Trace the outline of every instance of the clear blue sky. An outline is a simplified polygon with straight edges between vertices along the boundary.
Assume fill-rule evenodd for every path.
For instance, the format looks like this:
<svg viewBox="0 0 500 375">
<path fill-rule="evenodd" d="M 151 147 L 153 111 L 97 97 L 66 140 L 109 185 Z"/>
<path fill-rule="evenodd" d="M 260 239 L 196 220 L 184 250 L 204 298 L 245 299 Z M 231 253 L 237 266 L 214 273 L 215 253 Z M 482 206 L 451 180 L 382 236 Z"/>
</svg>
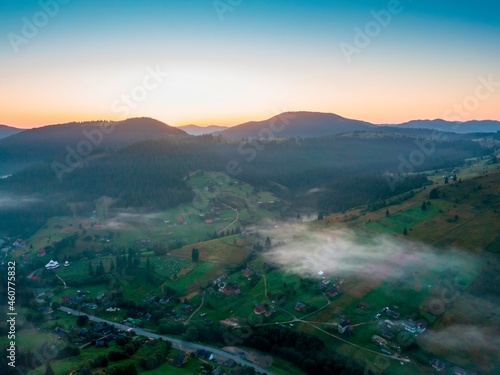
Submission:
<svg viewBox="0 0 500 375">
<path fill-rule="evenodd" d="M 304 110 L 332 112 L 345 116 L 379 123 L 404 121 L 417 118 L 453 117 L 454 106 L 462 104 L 488 76 L 500 82 L 500 3 L 491 0 L 467 1 L 339 1 L 183 0 L 175 1 L 143 0 L 139 1 L 55 0 L 37 1 L 1 0 L 0 8 L 0 123 L 25 127 L 76 120 L 113 119 L 136 116 L 150 116 L 176 126 L 189 123 L 232 125 L 252 119 L 264 119 L 286 110 Z M 500 118 L 500 87 L 498 87 L 462 113 L 463 119 Z M 139 101 L 127 102 L 122 98 L 141 85 L 151 69 L 167 72 Z M 355 38 L 358 30 L 370 34 L 367 46 Z M 35 24 L 35 31 L 26 26 L 26 21 Z M 382 12 L 378 21 L 371 11 Z M 42 3 L 53 4 L 48 9 Z"/>
</svg>

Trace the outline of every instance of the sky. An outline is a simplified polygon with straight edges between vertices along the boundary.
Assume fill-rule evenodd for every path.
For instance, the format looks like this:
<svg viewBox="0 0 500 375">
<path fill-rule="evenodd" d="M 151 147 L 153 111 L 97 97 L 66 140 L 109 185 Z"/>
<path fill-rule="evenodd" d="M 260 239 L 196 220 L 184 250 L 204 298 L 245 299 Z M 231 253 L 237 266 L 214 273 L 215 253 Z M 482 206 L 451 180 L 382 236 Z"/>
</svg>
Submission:
<svg viewBox="0 0 500 375">
<path fill-rule="evenodd" d="M 172 125 L 234 125 L 252 120 L 263 120 L 285 111 L 310 111 L 331 112 L 346 117 L 383 124 L 404 122 L 414 119 L 444 118 L 448 120 L 500 119 L 500 3 L 489 0 L 463 1 L 399 0 L 334 0 L 280 1 L 258 0 L 169 0 L 102 1 L 92 0 L 1 0 L 0 5 L 0 124 L 26 128 L 73 121 L 120 120 L 131 117 L 151 117 Z"/>
</svg>

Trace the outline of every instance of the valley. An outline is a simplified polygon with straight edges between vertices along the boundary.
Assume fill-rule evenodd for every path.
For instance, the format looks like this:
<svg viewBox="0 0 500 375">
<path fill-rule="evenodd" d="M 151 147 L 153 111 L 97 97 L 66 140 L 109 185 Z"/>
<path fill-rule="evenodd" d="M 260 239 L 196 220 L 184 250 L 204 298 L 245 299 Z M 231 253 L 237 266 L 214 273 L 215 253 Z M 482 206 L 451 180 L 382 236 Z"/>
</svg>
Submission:
<svg viewBox="0 0 500 375">
<path fill-rule="evenodd" d="M 366 206 L 321 217 L 318 212 L 302 212 L 283 218 L 284 202 L 272 194 L 221 173 L 197 171 L 189 174 L 186 181 L 193 192 L 193 201 L 165 211 L 143 212 L 112 208 L 112 200 L 100 202 L 90 217 L 55 217 L 7 255 L 22 269 L 35 262 L 41 266 L 28 276 L 29 283 L 47 285 L 35 291 L 35 306 L 50 306 L 49 316 L 33 316 L 29 319 L 42 319 L 42 333 L 33 333 L 32 320 L 23 321 L 20 333 L 43 336 L 57 327 L 67 332 L 69 342 L 75 340 L 75 318 L 58 311 L 59 305 L 75 309 L 81 314 L 96 315 L 113 322 L 140 326 L 149 331 L 193 342 L 200 340 L 216 347 L 248 346 L 266 353 L 271 332 L 295 332 L 320 339 L 325 349 L 355 360 L 351 366 L 365 368 L 374 373 L 399 374 L 403 365 L 406 373 L 433 374 L 431 364 L 495 373 L 496 337 L 488 328 L 497 325 L 498 299 L 483 298 L 482 290 L 498 269 L 498 190 L 500 174 L 497 166 L 484 159 L 457 168 L 461 180 L 443 183 L 440 171 L 428 171 L 428 177 L 434 184 L 413 190 L 412 197 L 376 210 L 368 210 Z M 471 343 L 465 346 L 446 342 L 447 332 L 461 329 Z M 281 361 L 266 365 L 271 372 L 281 374 L 287 366 Z M 62 265 L 48 272 L 43 265 L 53 258 Z M 56 360 L 53 369 L 67 368 L 71 362 Z M 480 353 L 475 349 L 484 342 L 489 344 Z M 429 198 L 432 189 L 439 191 L 439 197 Z M 294 358 L 277 354 L 299 365 Z M 35 368 L 31 374 L 43 374 Z"/>
</svg>

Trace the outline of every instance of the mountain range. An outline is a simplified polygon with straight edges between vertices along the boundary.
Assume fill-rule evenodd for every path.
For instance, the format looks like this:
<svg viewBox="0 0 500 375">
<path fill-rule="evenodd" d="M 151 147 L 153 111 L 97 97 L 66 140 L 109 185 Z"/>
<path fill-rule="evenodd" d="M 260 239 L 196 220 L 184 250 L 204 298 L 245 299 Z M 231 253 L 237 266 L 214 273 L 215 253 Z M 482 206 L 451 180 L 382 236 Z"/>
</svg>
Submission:
<svg viewBox="0 0 500 375">
<path fill-rule="evenodd" d="M 187 125 L 178 127 L 178 129 L 180 129 L 186 132 L 187 134 L 196 136 L 201 135 L 210 134 L 218 132 L 221 132 L 229 128 L 226 126 L 213 125 L 209 126 L 201 126 L 190 124 L 192 125 Z"/>
<path fill-rule="evenodd" d="M 363 121 L 346 118 L 335 114 L 299 111 L 301 112 L 285 112 L 265 120 L 246 122 L 232 127 L 218 126 L 201 127 L 196 125 L 189 125 L 177 128 L 151 118 L 133 118 L 116 122 L 104 121 L 82 122 L 74 122 L 56 125 L 50 125 L 26 130 L 0 125 L 0 176 L 7 175 L 38 162 L 44 162 L 59 159 L 73 152 L 95 155 L 107 150 L 115 150 L 138 142 L 173 137 L 187 137 L 212 133 L 229 140 L 238 141 L 242 139 L 265 138 L 318 137 L 358 132 L 397 133 L 401 135 L 413 137 L 431 137 L 434 131 L 450 132 L 449 137 L 453 138 L 470 139 L 476 136 L 471 132 L 500 132 L 500 122 L 491 120 L 463 122 L 459 123 L 442 120 L 416 120 L 401 124 L 385 125 L 378 125 Z"/>
<path fill-rule="evenodd" d="M 23 131 L 23 129 L 19 129 L 14 127 L 12 127 L 5 125 L 0 125 L 0 139 L 5 138 Z"/>
<path fill-rule="evenodd" d="M 446 132 L 460 133 L 462 134 L 484 132 L 484 133 L 500 131 L 500 122 L 491 120 L 474 120 L 463 122 L 452 122 L 440 119 L 436 119 L 434 120 L 415 120 L 397 125 L 395 125 L 402 128 L 427 129 L 436 130 Z"/>
<path fill-rule="evenodd" d="M 134 118 L 116 122 L 103 121 L 85 122 L 79 123 L 75 122 L 56 125 L 51 125 L 22 131 L 0 140 L 0 175 L 7 175 L 27 165 L 58 158 L 75 152 L 82 155 L 95 153 L 103 150 L 118 149 L 142 141 L 172 137 L 189 137 L 184 131 L 161 122 L 150 118 Z"/>
</svg>

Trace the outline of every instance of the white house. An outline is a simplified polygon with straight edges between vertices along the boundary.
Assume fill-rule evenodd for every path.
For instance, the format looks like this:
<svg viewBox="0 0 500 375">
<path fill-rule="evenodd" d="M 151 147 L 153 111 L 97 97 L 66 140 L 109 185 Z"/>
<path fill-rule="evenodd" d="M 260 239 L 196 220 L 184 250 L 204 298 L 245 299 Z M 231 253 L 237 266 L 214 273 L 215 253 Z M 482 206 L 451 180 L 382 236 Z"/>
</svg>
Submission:
<svg viewBox="0 0 500 375">
<path fill-rule="evenodd" d="M 54 269 L 59 267 L 59 263 L 56 261 L 51 260 L 50 262 L 45 265 L 45 268 L 49 270 Z"/>
</svg>

